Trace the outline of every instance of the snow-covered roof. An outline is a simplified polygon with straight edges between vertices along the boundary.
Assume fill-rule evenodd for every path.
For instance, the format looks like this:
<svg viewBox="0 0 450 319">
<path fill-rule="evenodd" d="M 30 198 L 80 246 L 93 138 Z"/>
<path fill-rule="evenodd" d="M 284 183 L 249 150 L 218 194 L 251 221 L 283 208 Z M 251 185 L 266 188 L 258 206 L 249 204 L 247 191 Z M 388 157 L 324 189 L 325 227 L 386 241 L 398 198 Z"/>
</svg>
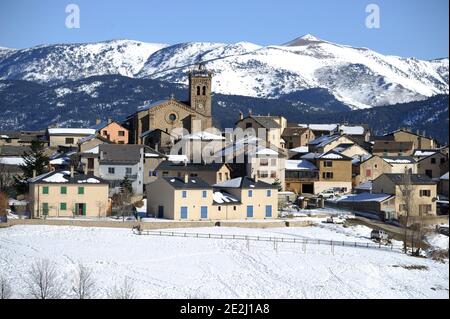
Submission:
<svg viewBox="0 0 450 319">
<path fill-rule="evenodd" d="M 294 171 L 301 170 L 309 170 L 307 171 L 317 170 L 317 167 L 312 163 L 306 160 L 287 160 L 285 163 L 285 169 L 289 171 L 290 170 L 296 170 Z"/>
<path fill-rule="evenodd" d="M 390 164 L 411 164 L 415 163 L 415 160 L 413 158 L 405 157 L 382 157 L 383 160 Z"/>
<path fill-rule="evenodd" d="M 354 155 L 352 160 L 352 164 L 357 165 L 355 164 L 361 163 L 371 158 L 373 156 L 370 154 L 367 154 L 363 155 Z"/>
<path fill-rule="evenodd" d="M 21 157 L 1 157 L 0 160 L 0 164 L 9 165 L 17 165 L 17 166 L 21 165 L 25 165 L 25 162 L 23 158 Z"/>
<path fill-rule="evenodd" d="M 70 163 L 70 158 L 66 157 L 59 157 L 61 158 L 57 158 L 49 161 L 50 164 L 53 165 L 66 165 Z"/>
<path fill-rule="evenodd" d="M 239 203 L 239 201 L 237 198 L 226 192 L 220 191 L 215 191 L 213 194 L 213 199 L 214 203 L 219 204 L 235 203 Z"/>
<path fill-rule="evenodd" d="M 71 172 L 66 170 L 61 170 L 59 171 L 53 171 L 46 173 L 40 175 L 35 177 L 28 180 L 29 183 L 34 183 L 38 182 L 47 183 L 69 183 L 74 184 L 72 183 L 83 184 L 101 184 L 99 183 L 107 184 L 107 182 L 99 178 L 87 175 L 78 174 L 77 172 L 74 172 L 74 176 L 71 178 Z"/>
<path fill-rule="evenodd" d="M 308 127 L 312 130 L 319 131 L 333 131 L 337 130 L 338 124 L 298 124 L 298 126 L 303 127 Z M 365 130 L 363 126 L 340 125 L 339 128 L 344 134 L 351 135 L 363 135 Z"/>
<path fill-rule="evenodd" d="M 181 155 L 173 154 L 169 154 L 168 157 L 168 161 L 175 162 L 188 162 L 189 160 L 187 156 L 188 155 Z"/>
<path fill-rule="evenodd" d="M 96 131 L 95 129 L 85 128 L 50 128 L 49 127 L 48 132 L 50 135 L 56 135 L 60 134 L 62 135 L 66 134 L 83 135 L 88 135 L 88 136 L 96 133 Z"/>
<path fill-rule="evenodd" d="M 206 141 L 221 140 L 225 140 L 225 137 L 205 131 L 195 133 L 186 135 L 181 138 L 184 140 L 199 140 Z"/>
<path fill-rule="evenodd" d="M 413 154 L 413 156 L 418 157 L 427 157 L 432 155 L 438 152 L 436 151 L 430 151 L 420 150 L 416 150 Z"/>
<path fill-rule="evenodd" d="M 308 153 L 308 146 L 301 146 L 296 148 L 290 149 L 290 151 L 298 153 Z"/>
<path fill-rule="evenodd" d="M 365 193 L 355 194 L 351 194 L 342 196 L 338 201 L 343 202 L 382 202 L 394 196 L 390 194 L 374 194 L 366 192 Z"/>
<path fill-rule="evenodd" d="M 217 187 L 234 188 L 239 188 L 241 184 L 242 180 L 242 177 L 238 177 L 238 178 L 231 179 L 221 183 L 214 184 L 213 187 Z"/>
<path fill-rule="evenodd" d="M 447 173 L 441 176 L 440 179 L 443 180 L 449 180 L 449 172 L 447 172 Z"/>
<path fill-rule="evenodd" d="M 372 189 L 373 184 L 372 181 L 368 181 L 361 183 L 355 187 L 355 189 L 362 190 L 364 190 L 371 191 Z"/>
</svg>

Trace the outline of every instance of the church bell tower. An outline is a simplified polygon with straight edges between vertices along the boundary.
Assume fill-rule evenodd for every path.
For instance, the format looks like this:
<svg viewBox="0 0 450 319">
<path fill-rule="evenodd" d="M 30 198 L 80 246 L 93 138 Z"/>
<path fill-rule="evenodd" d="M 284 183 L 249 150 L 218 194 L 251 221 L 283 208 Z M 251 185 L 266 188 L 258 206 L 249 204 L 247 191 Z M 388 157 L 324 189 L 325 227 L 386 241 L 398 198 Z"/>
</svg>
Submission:
<svg viewBox="0 0 450 319">
<path fill-rule="evenodd" d="M 190 107 L 199 113 L 207 117 L 211 117 L 212 113 L 211 108 L 211 83 L 212 77 L 211 72 L 206 70 L 203 64 L 199 64 L 193 70 L 189 71 L 189 99 Z"/>
</svg>

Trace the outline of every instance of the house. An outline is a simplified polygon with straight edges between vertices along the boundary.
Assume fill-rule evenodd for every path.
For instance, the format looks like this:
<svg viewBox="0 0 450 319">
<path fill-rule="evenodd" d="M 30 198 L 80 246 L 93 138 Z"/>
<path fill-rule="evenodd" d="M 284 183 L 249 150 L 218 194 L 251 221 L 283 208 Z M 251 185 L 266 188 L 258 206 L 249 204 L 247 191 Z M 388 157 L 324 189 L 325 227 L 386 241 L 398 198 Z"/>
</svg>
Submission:
<svg viewBox="0 0 450 319">
<path fill-rule="evenodd" d="M 206 129 L 212 127 L 212 96 L 211 92 L 212 76 L 211 72 L 206 70 L 201 63 L 195 69 L 190 71 L 188 75 L 189 83 L 189 101 L 178 101 L 173 95 L 168 99 L 162 100 L 146 105 L 139 107 L 138 111 L 129 116 L 123 124 L 129 131 L 129 144 L 144 144 L 143 133 L 150 132 L 154 130 L 160 130 L 170 134 L 173 129 L 183 129 L 190 132 Z"/>
<path fill-rule="evenodd" d="M 362 156 L 358 155 L 353 157 L 352 164 L 352 183 L 354 187 L 366 182 L 371 181 L 379 176 L 384 173 L 392 173 L 392 165 L 384 160 L 384 159 L 377 155 L 370 155 Z"/>
<path fill-rule="evenodd" d="M 417 173 L 417 163 L 413 157 L 409 156 L 380 156 L 384 161 L 391 165 L 391 169 L 390 173 L 394 173 L 403 174 L 406 170 L 410 173 L 415 174 Z"/>
<path fill-rule="evenodd" d="M 214 160 L 214 154 L 218 151 L 222 149 L 226 144 L 225 137 L 222 136 L 220 130 L 212 129 L 208 131 L 201 131 L 190 134 L 183 135 L 183 136 L 175 141 L 175 145 L 178 149 L 177 148 L 177 152 L 187 155 L 190 160 L 195 163 L 199 163 L 203 162 L 210 163 Z M 174 149 L 171 149 L 171 153 L 174 153 Z"/>
<path fill-rule="evenodd" d="M 411 203 L 409 211 L 409 216 L 436 216 L 436 204 L 437 186 L 435 182 L 425 175 L 419 174 L 383 174 L 373 181 L 372 192 L 375 194 L 390 194 L 395 196 L 395 214 L 394 218 L 399 218 L 407 214 L 407 199 L 404 195 L 407 191 L 407 187 L 409 187 L 411 191 Z"/>
<path fill-rule="evenodd" d="M 297 124 L 297 126 L 304 128 L 309 128 L 314 134 L 317 138 L 326 135 L 343 134 L 351 137 L 355 140 L 362 142 L 369 142 L 371 135 L 370 130 L 368 125 L 364 124 L 357 125 L 339 124 Z"/>
<path fill-rule="evenodd" d="M 78 144 L 78 152 L 81 153 L 91 150 L 96 147 L 102 144 L 112 144 L 113 142 L 108 139 L 107 138 L 97 134 L 93 134 L 85 137 L 79 140 L 77 144 Z"/>
<path fill-rule="evenodd" d="M 231 179 L 231 168 L 228 164 L 224 163 L 209 163 L 211 164 L 184 162 L 175 162 L 166 160 L 159 163 L 155 170 L 159 176 L 168 177 L 182 177 L 186 172 L 190 178 L 194 178 L 198 177 L 204 181 L 209 184 L 214 184 L 222 182 Z"/>
<path fill-rule="evenodd" d="M 159 177 L 155 182 L 148 185 L 147 190 L 147 213 L 157 217 L 176 220 L 213 220 L 256 219 L 275 218 L 278 204 L 277 187 L 263 182 L 253 180 L 246 177 L 242 177 L 213 185 L 207 183 L 199 178 L 191 178 L 186 174 L 182 177 Z"/>
<path fill-rule="evenodd" d="M 217 160 L 228 164 L 231 169 L 231 177 L 234 178 L 244 176 L 260 179 L 262 181 L 271 184 L 277 183 L 283 188 L 285 181 L 285 161 L 287 157 L 287 151 L 271 144 L 262 139 L 252 136 L 240 139 L 222 149 L 214 155 Z"/>
<path fill-rule="evenodd" d="M 435 153 L 425 157 L 420 158 L 417 162 L 417 174 L 424 174 L 433 179 L 438 180 L 443 174 L 449 170 L 449 165 L 448 156 L 439 152 Z"/>
<path fill-rule="evenodd" d="M 440 177 L 440 179 L 438 187 L 438 194 L 442 195 L 448 198 L 449 198 L 449 172 L 446 173 Z"/>
<path fill-rule="evenodd" d="M 49 142 L 49 146 L 52 147 L 64 146 L 69 147 L 76 147 L 79 140 L 96 133 L 96 129 L 84 128 L 47 128 L 47 137 Z"/>
<path fill-rule="evenodd" d="M 406 128 L 402 128 L 386 135 L 385 136 L 389 137 L 393 137 L 395 141 L 400 142 L 411 142 L 414 144 L 414 148 L 419 149 L 433 149 L 438 147 L 438 144 L 435 139 L 425 136 L 425 131 L 423 131 L 421 135 L 418 130 L 415 134 L 410 130 Z"/>
<path fill-rule="evenodd" d="M 19 142 L 21 135 L 20 131 L 0 131 L 0 146 L 4 145 L 8 145 L 17 146 L 21 145 Z"/>
<path fill-rule="evenodd" d="M 287 126 L 287 121 L 284 117 L 280 116 L 274 116 L 266 115 L 268 116 L 254 115 L 251 112 L 245 119 L 242 113 L 240 113 L 240 117 L 235 126 L 243 131 L 251 132 L 253 130 L 253 136 L 264 139 L 267 142 L 277 147 L 281 148 L 285 148 L 285 142 L 282 138 L 282 134 Z M 261 135 L 261 131 L 265 133 Z"/>
<path fill-rule="evenodd" d="M 309 142 L 308 146 L 309 148 L 309 152 L 320 153 L 325 153 L 329 151 L 333 150 L 340 153 L 347 153 L 343 155 L 351 157 L 355 155 L 366 155 L 370 153 L 357 144 L 348 136 L 335 134 L 336 135 L 324 135 L 314 140 Z"/>
<path fill-rule="evenodd" d="M 91 128 L 96 130 L 96 134 L 101 136 L 106 139 L 117 144 L 128 144 L 129 138 L 129 134 L 128 130 L 118 123 L 109 119 L 103 122 L 97 118 L 96 125 L 92 126 Z"/>
<path fill-rule="evenodd" d="M 325 153 L 309 153 L 301 157 L 302 160 L 306 160 L 314 164 L 315 168 L 311 166 L 307 172 L 300 173 L 297 183 L 301 183 L 301 187 L 292 186 L 294 176 L 290 175 L 291 177 L 285 186 L 291 189 L 299 189 L 300 193 L 313 194 L 317 194 L 322 192 L 331 188 L 338 188 L 345 192 L 350 192 L 352 189 L 352 158 L 331 150 Z M 307 166 L 304 162 L 302 165 Z"/>
<path fill-rule="evenodd" d="M 98 161 L 98 176 L 109 182 L 110 186 L 111 192 L 118 192 L 121 182 L 126 178 L 130 179 L 134 194 L 143 194 L 144 190 L 144 185 L 147 181 L 149 183 L 156 179 L 155 171 L 160 162 L 164 160 L 165 156 L 146 146 L 142 145 L 138 145 L 126 144 L 122 145 L 118 144 L 103 144 L 98 146 L 98 153 L 94 158 L 94 171 L 96 166 L 95 162 Z"/>
<path fill-rule="evenodd" d="M 102 179 L 91 175 L 77 174 L 73 169 L 70 171 L 53 171 L 29 179 L 30 204 L 31 208 L 32 218 L 55 217 L 71 217 L 75 216 L 98 217 L 107 217 L 109 210 L 108 183 Z"/>
<path fill-rule="evenodd" d="M 357 194 L 349 194 L 344 196 L 340 198 L 335 202 L 338 207 L 355 211 L 374 213 L 380 215 L 380 217 L 389 219 L 395 215 L 395 196 L 391 194 L 377 194 L 366 192 L 362 192 Z"/>
<path fill-rule="evenodd" d="M 390 139 L 386 139 L 384 136 L 382 140 L 375 139 L 372 152 L 374 155 L 385 156 L 408 156 L 412 155 L 415 148 L 414 142 L 410 141 L 395 141 L 392 136 Z"/>
<path fill-rule="evenodd" d="M 312 193 L 314 192 L 314 187 L 310 185 L 319 179 L 319 170 L 314 164 L 307 160 L 303 159 L 304 160 L 287 160 L 285 168 L 285 187 L 286 191 L 293 192 L 297 194 Z"/>
<path fill-rule="evenodd" d="M 283 131 L 281 136 L 285 143 L 285 147 L 289 149 L 293 149 L 306 146 L 311 141 L 315 139 L 314 132 L 310 128 L 304 127 L 300 127 L 296 126 L 292 127 L 287 126 Z"/>
</svg>

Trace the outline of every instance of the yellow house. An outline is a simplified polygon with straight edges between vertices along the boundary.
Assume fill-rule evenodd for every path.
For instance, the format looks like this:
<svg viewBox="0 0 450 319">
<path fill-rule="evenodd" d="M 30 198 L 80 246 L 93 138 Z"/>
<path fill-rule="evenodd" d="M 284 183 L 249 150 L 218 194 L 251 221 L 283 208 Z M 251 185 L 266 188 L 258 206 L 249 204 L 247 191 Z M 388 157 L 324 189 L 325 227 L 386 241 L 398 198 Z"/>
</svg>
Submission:
<svg viewBox="0 0 450 319">
<path fill-rule="evenodd" d="M 395 195 L 395 209 L 397 217 L 403 216 L 407 214 L 407 205 L 405 202 L 404 191 L 406 193 L 405 184 L 410 184 L 411 194 L 411 206 L 409 212 L 409 216 L 436 216 L 436 207 L 437 183 L 430 179 L 428 176 L 419 174 L 409 174 L 409 179 L 406 174 L 384 174 L 373 180 L 372 191 L 374 193 L 390 194 Z"/>
<path fill-rule="evenodd" d="M 160 177 L 154 182 L 147 185 L 147 213 L 156 217 L 165 219 L 193 221 L 204 220 L 256 219 L 277 218 L 277 208 L 278 202 L 277 187 L 260 181 L 255 181 L 246 177 L 241 177 L 211 186 L 199 178 L 191 178 L 187 173 L 182 177 Z"/>
<path fill-rule="evenodd" d="M 109 210 L 108 183 L 100 178 L 89 175 L 83 175 L 77 174 L 72 171 L 64 171 L 54 171 L 40 175 L 29 180 L 29 190 L 31 201 L 31 206 L 32 218 L 53 217 L 71 217 L 75 216 L 98 217 L 106 217 Z"/>
</svg>

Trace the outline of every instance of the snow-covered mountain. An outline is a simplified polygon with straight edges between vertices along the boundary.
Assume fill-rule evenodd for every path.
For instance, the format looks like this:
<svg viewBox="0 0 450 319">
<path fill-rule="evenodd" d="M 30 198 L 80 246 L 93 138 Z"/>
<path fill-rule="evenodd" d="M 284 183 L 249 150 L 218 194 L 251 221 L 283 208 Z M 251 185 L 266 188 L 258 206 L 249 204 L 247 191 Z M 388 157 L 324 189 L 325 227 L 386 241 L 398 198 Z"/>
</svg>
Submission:
<svg viewBox="0 0 450 319">
<path fill-rule="evenodd" d="M 162 44 L 150 44 L 127 40 L 103 42 L 99 43 L 41 46 L 23 50 L 0 50 L 0 79 L 19 79 L 46 83 L 62 83 L 68 80 L 76 80 L 96 75 L 117 74 L 138 78 L 156 79 L 179 84 L 187 84 L 187 71 L 197 63 L 202 62 L 214 73 L 213 88 L 214 92 L 223 94 L 265 98 L 277 98 L 300 91 L 315 89 L 324 89 L 330 93 L 338 100 L 355 109 L 395 104 L 425 99 L 432 96 L 449 93 L 449 58 L 428 61 L 380 54 L 367 48 L 357 48 L 333 43 L 319 39 L 310 34 L 281 45 L 262 46 L 246 42 L 231 44 L 203 42 L 182 43 L 170 46 Z"/>
<path fill-rule="evenodd" d="M 22 50 L 0 50 L 0 79 L 25 80 L 43 83 L 61 83 L 67 81 L 80 79 L 91 76 L 100 75 L 117 74 L 131 77 L 141 69 L 151 54 L 167 46 L 166 44 L 149 43 L 127 40 L 116 40 L 103 42 L 84 44 L 70 44 L 44 45 Z"/>
</svg>

